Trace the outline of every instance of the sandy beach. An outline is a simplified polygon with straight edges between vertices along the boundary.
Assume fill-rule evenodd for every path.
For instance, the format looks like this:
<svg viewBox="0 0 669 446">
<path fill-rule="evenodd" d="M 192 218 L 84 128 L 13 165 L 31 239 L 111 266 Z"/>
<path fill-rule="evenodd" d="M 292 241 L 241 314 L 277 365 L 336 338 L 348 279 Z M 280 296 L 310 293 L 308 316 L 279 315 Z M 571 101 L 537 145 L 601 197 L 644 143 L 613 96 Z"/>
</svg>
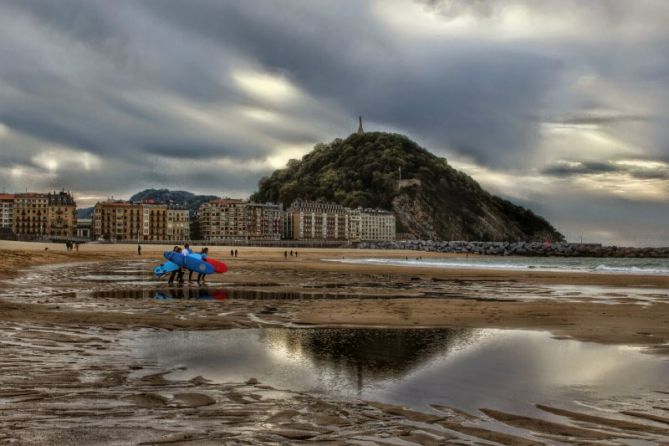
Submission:
<svg viewBox="0 0 669 446">
<path fill-rule="evenodd" d="M 540 409 L 547 419 L 506 412 L 496 407 L 482 407 L 475 415 L 454 407 L 439 407 L 428 413 L 376 401 L 344 401 L 324 395 L 276 389 L 249 376 L 243 382 L 214 383 L 205 376 L 182 380 L 168 377 L 174 371 L 134 357 L 123 339 L 132 339 L 138 331 L 180 330 L 184 331 L 297 327 L 337 328 L 433 328 L 463 330 L 521 330 L 548 331 L 553 338 L 595 342 L 606 345 L 638 346 L 660 358 L 669 353 L 669 276 L 624 275 L 534 271 L 509 271 L 364 265 L 324 260 L 360 257 L 445 257 L 425 252 L 299 249 L 297 257 L 284 258 L 284 248 L 238 248 L 238 257 L 230 258 L 230 247 L 212 247 L 209 254 L 228 263 L 229 273 L 210 277 L 207 289 L 227 290 L 230 297 L 223 312 L 215 302 L 194 299 L 201 289 L 193 284 L 170 288 L 152 278 L 150 272 L 170 246 L 143 245 L 140 257 L 133 245 L 87 244 L 70 253 L 62 245 L 0 242 L 5 259 L 0 266 L 0 329 L 3 333 L 0 421 L 0 440 L 22 444 L 217 444 L 228 441 L 237 444 L 319 441 L 337 444 L 383 443 L 384 438 L 397 438 L 409 444 L 465 444 L 478 439 L 504 444 L 539 444 L 558 440 L 576 444 L 585 441 L 605 442 L 642 434 L 655 442 L 669 434 L 667 404 L 657 403 L 658 409 L 605 417 L 544 404 Z M 147 297 L 156 295 L 168 295 L 169 304 Z M 512 430 L 491 428 L 489 423 L 502 423 Z M 555 413 L 567 421 L 555 422 Z"/>
</svg>

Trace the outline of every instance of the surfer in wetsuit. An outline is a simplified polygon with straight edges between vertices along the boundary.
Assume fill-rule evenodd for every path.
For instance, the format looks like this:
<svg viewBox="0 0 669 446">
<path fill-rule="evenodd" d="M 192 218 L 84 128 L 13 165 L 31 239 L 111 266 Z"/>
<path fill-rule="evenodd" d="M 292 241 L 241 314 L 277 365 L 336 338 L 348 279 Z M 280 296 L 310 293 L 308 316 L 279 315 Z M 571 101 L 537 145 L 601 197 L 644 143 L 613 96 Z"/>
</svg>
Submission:
<svg viewBox="0 0 669 446">
<path fill-rule="evenodd" d="M 208 256 L 208 249 L 209 248 L 205 247 L 201 249 L 201 258 L 204 262 Z M 203 273 L 198 273 L 197 282 L 198 284 L 203 283 L 201 284 L 205 284 L 205 276 L 207 276 Z M 190 279 L 190 274 L 189 276 L 189 281 Z"/>
<path fill-rule="evenodd" d="M 177 276 L 178 283 L 181 284 L 183 283 L 183 278 L 184 274 L 182 269 L 181 267 L 177 270 L 175 270 L 171 272 L 168 282 L 168 285 L 173 285 L 175 276 Z M 182 250 L 179 246 L 175 246 L 173 249 L 174 252 L 179 252 L 181 254 Z"/>
</svg>

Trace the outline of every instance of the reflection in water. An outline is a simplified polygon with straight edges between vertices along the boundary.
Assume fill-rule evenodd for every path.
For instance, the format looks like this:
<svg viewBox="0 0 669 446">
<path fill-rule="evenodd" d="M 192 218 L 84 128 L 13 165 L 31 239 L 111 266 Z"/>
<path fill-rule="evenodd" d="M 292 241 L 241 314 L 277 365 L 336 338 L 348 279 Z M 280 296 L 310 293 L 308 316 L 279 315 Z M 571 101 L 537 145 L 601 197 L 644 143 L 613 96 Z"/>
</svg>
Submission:
<svg viewBox="0 0 669 446">
<path fill-rule="evenodd" d="M 662 357 L 644 354 L 633 348 L 554 339 L 546 332 L 490 330 L 380 329 L 238 329 L 203 332 L 148 332 L 131 342 L 140 355 L 156 361 L 162 368 L 187 367 L 173 376 L 187 379 L 200 375 L 217 382 L 242 382 L 253 376 L 271 386 L 299 391 L 322 392 L 345 398 L 350 397 L 404 404 L 423 410 L 436 403 L 472 411 L 485 407 L 530 414 L 535 413 L 537 402 L 568 408 L 598 407 L 604 410 L 615 403 L 631 409 L 663 404 L 660 391 L 668 391 L 669 362 Z"/>
<path fill-rule="evenodd" d="M 185 299 L 202 300 L 226 300 L 228 296 L 226 289 L 211 289 L 204 287 L 198 287 L 196 288 L 172 288 L 160 291 L 156 291 L 153 297 L 156 300 Z"/>
<path fill-rule="evenodd" d="M 346 375 L 346 379 L 360 391 L 368 380 L 394 379 L 401 377 L 436 355 L 446 354 L 453 347 L 470 342 L 474 335 L 473 330 L 467 329 L 359 329 L 355 330 L 345 329 L 266 329 L 260 333 L 260 339 L 270 349 L 290 357 L 304 357 L 317 369 L 331 369 Z"/>
</svg>

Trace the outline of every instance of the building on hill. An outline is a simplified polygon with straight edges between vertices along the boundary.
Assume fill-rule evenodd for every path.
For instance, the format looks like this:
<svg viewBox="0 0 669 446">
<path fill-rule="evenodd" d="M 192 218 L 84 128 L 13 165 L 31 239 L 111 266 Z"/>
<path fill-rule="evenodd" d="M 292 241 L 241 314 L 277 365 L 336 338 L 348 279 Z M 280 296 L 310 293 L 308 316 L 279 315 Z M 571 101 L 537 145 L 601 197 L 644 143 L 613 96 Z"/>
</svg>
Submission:
<svg viewBox="0 0 669 446">
<path fill-rule="evenodd" d="M 284 228 L 290 232 L 284 234 L 284 238 L 295 240 L 302 240 L 345 241 L 349 240 L 349 214 L 350 210 L 341 205 L 334 203 L 328 203 L 316 201 L 307 201 L 297 200 L 291 204 L 284 217 L 286 220 L 290 220 L 290 224 L 284 225 Z"/>
<path fill-rule="evenodd" d="M 395 240 L 396 236 L 396 217 L 392 212 L 376 209 L 368 209 L 358 208 L 351 211 L 350 216 L 350 241 L 368 241 Z"/>
<path fill-rule="evenodd" d="M 282 218 L 282 209 L 280 205 L 271 203 L 259 203 L 247 202 L 241 199 L 223 198 L 210 201 L 201 205 L 197 212 L 198 226 L 202 239 L 210 241 L 241 240 L 277 240 L 281 238 Z"/>
<path fill-rule="evenodd" d="M 189 229 L 188 210 L 183 208 L 155 202 L 141 203 L 115 200 L 96 203 L 93 216 L 93 237 L 97 239 L 101 238 L 111 240 L 166 241 L 172 242 L 189 240 Z"/>
</svg>

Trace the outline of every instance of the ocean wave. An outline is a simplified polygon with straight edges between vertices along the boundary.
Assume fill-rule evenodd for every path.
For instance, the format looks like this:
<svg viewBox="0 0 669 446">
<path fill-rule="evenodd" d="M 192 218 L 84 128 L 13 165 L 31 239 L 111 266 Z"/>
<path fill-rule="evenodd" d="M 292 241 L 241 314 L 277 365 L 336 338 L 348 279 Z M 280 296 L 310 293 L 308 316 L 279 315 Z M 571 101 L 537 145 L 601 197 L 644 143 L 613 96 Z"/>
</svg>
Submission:
<svg viewBox="0 0 669 446">
<path fill-rule="evenodd" d="M 526 271 L 563 272 L 575 272 L 633 274 L 662 275 L 669 275 L 669 263 L 660 261 L 656 264 L 633 265 L 634 260 L 626 259 L 614 259 L 611 263 L 600 263 L 601 259 L 596 260 L 592 258 L 584 259 L 542 259 L 540 263 L 521 259 L 517 262 L 486 260 L 487 261 L 443 259 L 414 259 L 380 258 L 358 258 L 356 259 L 322 259 L 329 261 L 356 264 L 380 265 L 412 267 L 478 269 Z"/>
<path fill-rule="evenodd" d="M 595 271 L 604 272 L 629 273 L 627 274 L 641 274 L 664 275 L 669 275 L 669 269 L 661 268 L 652 268 L 633 266 L 612 266 L 601 264 L 594 268 Z"/>
</svg>

